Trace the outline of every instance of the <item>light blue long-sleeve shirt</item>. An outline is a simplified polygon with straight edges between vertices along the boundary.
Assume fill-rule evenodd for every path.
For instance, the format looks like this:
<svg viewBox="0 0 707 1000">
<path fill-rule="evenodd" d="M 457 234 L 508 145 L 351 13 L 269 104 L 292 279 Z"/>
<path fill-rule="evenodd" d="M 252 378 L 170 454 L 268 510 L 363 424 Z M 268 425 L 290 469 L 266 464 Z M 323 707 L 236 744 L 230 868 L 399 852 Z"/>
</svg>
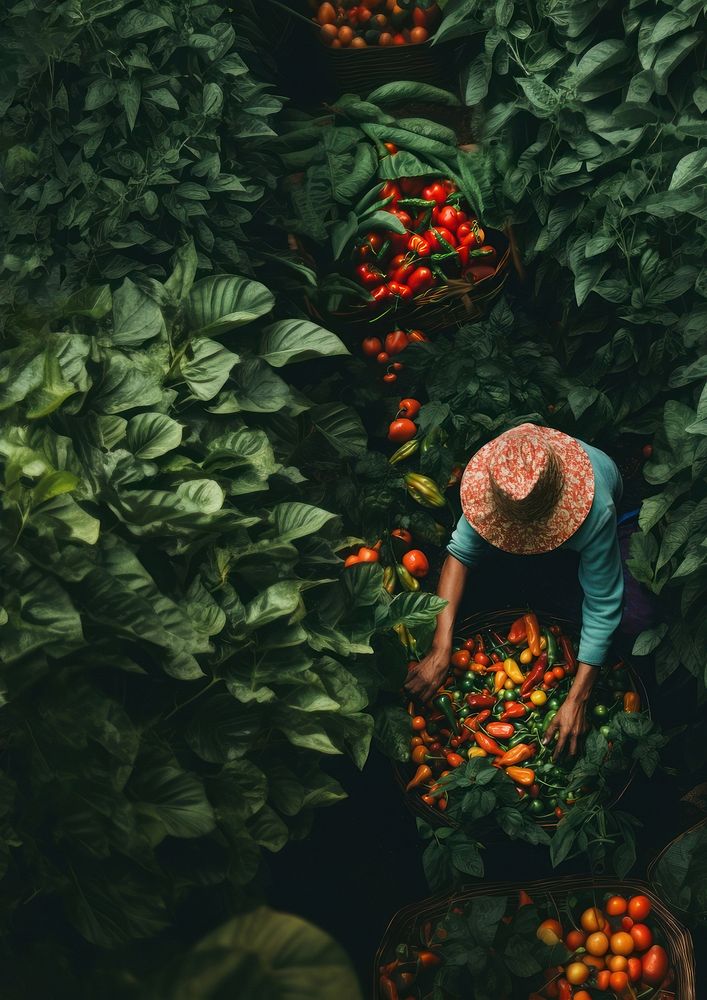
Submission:
<svg viewBox="0 0 707 1000">
<path fill-rule="evenodd" d="M 594 472 L 595 494 L 589 514 L 577 531 L 560 547 L 578 552 L 580 556 L 579 581 L 584 593 L 579 661 L 599 667 L 604 663 L 613 635 L 621 620 L 624 584 L 617 530 L 617 506 L 622 494 L 623 486 L 619 470 L 613 461 L 600 450 L 578 441 L 589 457 Z M 495 548 L 483 539 L 462 514 L 448 546 L 448 553 L 468 567 L 476 566 L 484 552 Z"/>
</svg>

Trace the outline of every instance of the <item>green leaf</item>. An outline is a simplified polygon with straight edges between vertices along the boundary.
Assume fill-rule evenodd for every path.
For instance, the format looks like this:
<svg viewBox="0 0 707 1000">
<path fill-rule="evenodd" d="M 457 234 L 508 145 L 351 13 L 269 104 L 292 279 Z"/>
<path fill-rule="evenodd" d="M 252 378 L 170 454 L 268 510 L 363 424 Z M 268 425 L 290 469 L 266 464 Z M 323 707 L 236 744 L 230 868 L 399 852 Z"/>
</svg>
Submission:
<svg viewBox="0 0 707 1000">
<path fill-rule="evenodd" d="M 274 304 L 274 298 L 271 292 L 260 282 L 237 276 L 220 275 L 202 279 L 194 284 L 186 302 L 186 320 L 192 333 L 199 336 L 219 337 L 229 330 L 249 323 L 271 311 Z"/>
<path fill-rule="evenodd" d="M 158 882 L 138 867 L 113 861 L 95 869 L 85 864 L 78 871 L 74 867 L 63 896 L 70 920 L 85 939 L 100 948 L 112 948 L 137 940 L 154 937 L 169 924 L 168 915 Z"/>
<path fill-rule="evenodd" d="M 136 458 L 147 460 L 162 456 L 180 445 L 182 438 L 182 426 L 170 417 L 159 413 L 142 413 L 134 417 L 128 422 L 127 431 L 127 438 L 128 446 Z"/>
<path fill-rule="evenodd" d="M 348 351 L 342 341 L 332 332 L 316 324 L 306 320 L 282 320 L 264 329 L 259 352 L 261 358 L 274 367 L 278 368 L 291 363 L 319 357 L 330 357 L 346 355 Z"/>
<path fill-rule="evenodd" d="M 165 19 L 156 14 L 140 11 L 142 10 L 133 10 L 124 16 L 119 22 L 116 29 L 119 37 L 127 39 L 167 27 L 168 23 Z"/>
<path fill-rule="evenodd" d="M 678 190 L 687 186 L 695 181 L 704 183 L 705 171 L 707 164 L 707 150 L 700 149 L 687 154 L 681 158 L 675 168 L 669 184 L 668 190 Z"/>
<path fill-rule="evenodd" d="M 340 456 L 351 457 L 361 454 L 366 448 L 368 439 L 365 430 L 358 414 L 352 407 L 338 403 L 332 403 L 314 407 L 311 412 L 311 419 L 314 426 Z"/>
<path fill-rule="evenodd" d="M 246 605 L 245 625 L 249 628 L 260 628 L 272 621 L 285 617 L 289 617 L 300 606 L 300 585 L 295 581 L 280 581 L 265 589 Z"/>
<path fill-rule="evenodd" d="M 475 878 L 482 878 L 484 874 L 484 866 L 482 858 L 476 845 L 470 842 L 457 846 L 452 850 L 451 859 L 454 867 L 465 874 Z"/>
<path fill-rule="evenodd" d="M 368 101 L 374 104 L 384 105 L 388 103 L 393 104 L 416 101 L 426 103 L 436 103 L 454 107 L 459 106 L 459 101 L 455 94 L 432 85 L 418 82 L 406 81 L 396 81 L 379 87 L 368 95 Z"/>
<path fill-rule="evenodd" d="M 163 326 L 162 314 L 157 303 L 146 295 L 144 291 L 133 283 L 130 279 L 126 278 L 121 286 L 113 295 L 113 325 L 112 342 L 122 347 L 135 347 L 159 335 Z"/>
<path fill-rule="evenodd" d="M 656 627 L 642 632 L 636 639 L 632 651 L 633 655 L 640 656 L 648 655 L 659 647 L 669 627 L 664 623 Z"/>
<path fill-rule="evenodd" d="M 324 525 L 331 521 L 335 517 L 333 513 L 307 504 L 296 502 L 288 502 L 275 505 L 271 515 L 278 538 L 282 541 L 291 541 L 320 531 Z"/>
<path fill-rule="evenodd" d="M 420 592 L 419 593 L 399 594 L 394 597 L 389 609 L 389 617 L 391 624 L 403 624 L 410 629 L 433 623 L 439 614 L 446 607 L 447 602 L 433 594 Z"/>
<path fill-rule="evenodd" d="M 229 351 L 213 340 L 205 338 L 197 338 L 191 341 L 188 353 L 180 360 L 180 371 L 194 397 L 201 400 L 212 400 L 223 387 L 229 377 L 232 368 L 239 360 L 239 356 Z"/>
<path fill-rule="evenodd" d="M 175 837 L 190 838 L 202 836 L 214 830 L 215 820 L 212 808 L 206 797 L 203 786 L 196 776 L 173 766 L 165 765 L 137 769 L 130 783 L 129 790 L 139 811 L 159 820 L 167 833 Z"/>
</svg>

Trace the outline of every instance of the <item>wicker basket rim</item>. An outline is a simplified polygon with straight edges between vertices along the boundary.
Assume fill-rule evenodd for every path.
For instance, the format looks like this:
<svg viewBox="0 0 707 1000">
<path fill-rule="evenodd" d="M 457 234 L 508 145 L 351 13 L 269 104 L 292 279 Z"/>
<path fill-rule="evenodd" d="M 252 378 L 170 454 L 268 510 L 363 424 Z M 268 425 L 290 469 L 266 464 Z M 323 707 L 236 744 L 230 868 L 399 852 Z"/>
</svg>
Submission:
<svg viewBox="0 0 707 1000">
<path fill-rule="evenodd" d="M 688 836 L 697 832 L 707 826 L 707 816 L 668 841 L 664 846 L 648 865 L 646 873 L 647 881 L 653 886 L 656 880 L 658 866 L 671 848 Z M 688 912 L 682 910 L 677 906 L 673 906 L 680 913 Z"/>
<path fill-rule="evenodd" d="M 488 882 L 478 886 L 462 887 L 455 891 L 442 891 L 398 910 L 388 922 L 374 960 L 374 997 L 378 997 L 378 967 L 382 962 L 384 950 L 389 946 L 388 938 L 399 923 L 421 917 L 433 918 L 441 907 L 447 908 L 455 903 L 487 895 L 502 895 L 517 892 L 522 888 L 532 896 L 545 892 L 551 895 L 567 897 L 572 892 L 592 889 L 611 890 L 644 894 L 649 897 L 665 931 L 675 968 L 679 989 L 676 1000 L 696 1000 L 696 985 L 694 951 L 691 934 L 675 917 L 668 907 L 645 881 L 638 879 L 621 879 L 608 876 L 579 876 L 567 875 L 554 878 L 529 881 L 522 884 L 511 882 Z"/>
</svg>

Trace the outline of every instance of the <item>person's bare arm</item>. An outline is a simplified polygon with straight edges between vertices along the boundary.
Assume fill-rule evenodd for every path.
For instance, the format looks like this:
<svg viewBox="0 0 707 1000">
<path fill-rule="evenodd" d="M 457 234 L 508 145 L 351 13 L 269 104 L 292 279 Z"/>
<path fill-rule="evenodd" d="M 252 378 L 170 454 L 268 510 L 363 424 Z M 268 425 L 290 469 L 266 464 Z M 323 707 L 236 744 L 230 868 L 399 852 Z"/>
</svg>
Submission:
<svg viewBox="0 0 707 1000">
<path fill-rule="evenodd" d="M 585 663 L 579 663 L 577 672 L 567 697 L 549 726 L 544 739 L 545 744 L 549 744 L 557 732 L 558 737 L 553 756 L 556 760 L 564 749 L 568 749 L 571 755 L 576 755 L 580 739 L 587 730 L 586 713 L 588 700 L 599 673 L 598 668 Z"/>
<path fill-rule="evenodd" d="M 430 652 L 413 668 L 409 672 L 405 685 L 410 694 L 424 701 L 432 697 L 446 673 L 449 665 L 452 648 L 454 625 L 469 569 L 452 555 L 448 555 L 443 566 L 437 589 L 437 595 L 448 602 L 438 617 L 435 634 Z"/>
</svg>

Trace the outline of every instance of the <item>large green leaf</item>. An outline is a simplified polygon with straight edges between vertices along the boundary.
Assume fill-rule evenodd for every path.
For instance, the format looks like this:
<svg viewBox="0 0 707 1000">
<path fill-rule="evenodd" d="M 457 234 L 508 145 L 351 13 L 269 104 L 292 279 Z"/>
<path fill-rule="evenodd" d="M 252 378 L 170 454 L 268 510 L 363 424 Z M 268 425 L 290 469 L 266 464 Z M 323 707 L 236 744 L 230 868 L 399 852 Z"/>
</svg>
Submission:
<svg viewBox="0 0 707 1000">
<path fill-rule="evenodd" d="M 132 418 L 129 422 L 127 428 L 127 438 L 128 446 L 136 457 L 142 459 L 152 459 L 163 455 L 180 445 L 182 438 L 182 426 L 176 421 L 164 414 L 156 413 L 142 413 Z"/>
<path fill-rule="evenodd" d="M 335 517 L 333 513 L 306 504 L 294 502 L 288 502 L 276 505 L 273 509 L 272 517 L 279 540 L 284 541 L 291 541 L 317 532 Z"/>
<path fill-rule="evenodd" d="M 275 302 L 272 293 L 261 283 L 239 276 L 220 275 L 203 279 L 194 284 L 189 294 L 186 305 L 186 318 L 190 330 L 201 337 L 218 337 L 233 328 L 247 324 L 271 311 Z"/>
<path fill-rule="evenodd" d="M 207 798 L 203 785 L 196 776 L 171 765 L 156 765 L 137 769 L 130 783 L 129 792 L 140 812 L 159 820 L 168 835 L 186 838 L 199 837 L 212 831 L 215 825 L 213 810 Z"/>
<path fill-rule="evenodd" d="M 281 367 L 290 363 L 318 357 L 330 357 L 348 354 L 346 347 L 336 335 L 323 327 L 306 320 L 282 320 L 268 327 L 264 332 L 260 345 L 260 356 L 272 367 Z"/>
<path fill-rule="evenodd" d="M 147 296 L 145 292 L 127 277 L 120 288 L 114 293 L 112 302 L 113 316 L 113 330 L 111 339 L 114 344 L 123 347 L 134 347 L 158 335 L 161 331 L 163 322 L 161 312 L 156 302 Z"/>
</svg>

